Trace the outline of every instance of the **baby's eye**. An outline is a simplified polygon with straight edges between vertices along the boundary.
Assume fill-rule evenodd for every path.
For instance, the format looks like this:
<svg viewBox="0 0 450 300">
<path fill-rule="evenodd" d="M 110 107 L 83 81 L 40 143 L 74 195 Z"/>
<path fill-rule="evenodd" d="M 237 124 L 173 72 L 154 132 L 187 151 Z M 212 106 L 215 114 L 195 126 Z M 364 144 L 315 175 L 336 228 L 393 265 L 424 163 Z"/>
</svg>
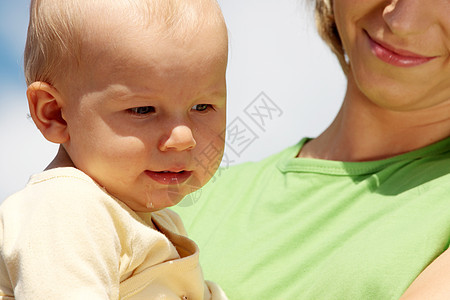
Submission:
<svg viewBox="0 0 450 300">
<path fill-rule="evenodd" d="M 155 107 L 151 106 L 145 106 L 141 107 L 137 107 L 128 109 L 129 112 L 133 114 L 140 115 L 144 115 L 152 113 L 156 112 L 155 111 Z"/>
<path fill-rule="evenodd" d="M 211 108 L 213 107 L 209 104 L 197 104 L 199 105 L 195 105 L 191 108 L 194 110 L 199 111 L 205 111 L 210 108 Z"/>
</svg>

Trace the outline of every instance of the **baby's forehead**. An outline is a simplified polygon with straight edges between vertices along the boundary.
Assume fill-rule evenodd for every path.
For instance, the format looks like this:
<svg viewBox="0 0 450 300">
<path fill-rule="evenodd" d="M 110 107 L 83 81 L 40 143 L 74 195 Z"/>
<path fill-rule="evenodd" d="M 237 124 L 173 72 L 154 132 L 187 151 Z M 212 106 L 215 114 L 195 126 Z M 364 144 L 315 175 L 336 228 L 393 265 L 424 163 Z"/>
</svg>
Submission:
<svg viewBox="0 0 450 300">
<path fill-rule="evenodd" d="M 227 37 L 216 28 L 209 27 L 197 33 L 188 34 L 184 36 L 180 35 L 168 36 L 157 31 L 149 29 L 136 30 L 132 27 L 127 30 L 115 31 L 114 36 L 100 34 L 92 36 L 91 42 L 86 44 L 83 50 L 83 61 L 79 64 L 89 67 L 89 71 L 95 69 L 93 74 L 108 73 L 122 73 L 146 70 L 153 72 L 173 73 L 181 68 L 193 68 L 210 60 L 219 59 L 226 59 L 228 51 L 227 46 Z"/>
<path fill-rule="evenodd" d="M 131 78 L 136 74 L 142 74 L 143 78 L 151 78 L 162 85 L 167 82 L 174 81 L 177 75 L 183 72 L 193 80 L 200 74 L 197 69 L 226 61 L 228 51 L 226 35 L 221 32 L 216 28 L 209 26 L 195 34 L 188 34 L 188 38 L 181 36 L 169 36 L 151 28 L 144 28 L 128 25 L 115 30 L 105 31 L 98 27 L 90 33 L 89 41 L 84 44 L 80 62 L 78 76 L 87 86 L 91 83 L 104 82 L 105 86 L 110 82 L 126 82 L 133 85 L 125 78 Z"/>
</svg>

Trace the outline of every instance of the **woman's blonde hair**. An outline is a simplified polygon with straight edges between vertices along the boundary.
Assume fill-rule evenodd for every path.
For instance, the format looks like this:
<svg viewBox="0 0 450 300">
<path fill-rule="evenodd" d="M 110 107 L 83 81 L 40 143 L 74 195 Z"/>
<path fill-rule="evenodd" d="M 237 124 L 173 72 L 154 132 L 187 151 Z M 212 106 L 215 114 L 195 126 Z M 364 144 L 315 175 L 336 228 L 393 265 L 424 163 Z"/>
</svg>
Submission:
<svg viewBox="0 0 450 300">
<path fill-rule="evenodd" d="M 86 24 L 92 16 L 103 22 L 102 18 L 115 9 L 122 14 L 131 16 L 129 19 L 147 26 L 155 24 L 164 25 L 164 30 L 168 29 L 169 34 L 175 34 L 181 38 L 192 35 L 192 29 L 198 28 L 206 22 L 225 23 L 220 8 L 216 0 L 31 0 L 29 25 L 24 55 L 24 69 L 26 81 L 28 85 L 34 82 L 41 81 L 54 85 L 54 81 L 58 78 L 66 76 L 81 64 L 83 41 L 87 31 L 92 30 Z"/>
<path fill-rule="evenodd" d="M 317 29 L 319 34 L 322 38 L 328 45 L 332 51 L 337 57 L 342 68 L 345 74 L 347 74 L 349 67 L 346 56 L 341 39 L 339 35 L 334 16 L 333 7 L 333 0 L 315 0 L 315 16 Z"/>
</svg>

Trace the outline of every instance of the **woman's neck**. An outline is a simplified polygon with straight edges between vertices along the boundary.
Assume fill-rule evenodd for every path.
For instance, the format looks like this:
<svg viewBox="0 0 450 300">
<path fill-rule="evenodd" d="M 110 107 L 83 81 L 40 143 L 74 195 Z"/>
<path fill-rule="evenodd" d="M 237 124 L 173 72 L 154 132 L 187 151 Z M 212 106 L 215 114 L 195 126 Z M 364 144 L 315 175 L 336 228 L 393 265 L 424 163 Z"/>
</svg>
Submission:
<svg viewBox="0 0 450 300">
<path fill-rule="evenodd" d="M 298 157 L 305 157 L 341 161 L 369 161 L 383 159 L 422 148 L 450 136 L 450 100 L 433 107 L 414 111 L 394 111 L 379 107 L 365 97 L 350 79 L 347 92 L 342 106 L 337 116 L 331 125 L 317 138 L 307 143 L 302 150 Z"/>
</svg>

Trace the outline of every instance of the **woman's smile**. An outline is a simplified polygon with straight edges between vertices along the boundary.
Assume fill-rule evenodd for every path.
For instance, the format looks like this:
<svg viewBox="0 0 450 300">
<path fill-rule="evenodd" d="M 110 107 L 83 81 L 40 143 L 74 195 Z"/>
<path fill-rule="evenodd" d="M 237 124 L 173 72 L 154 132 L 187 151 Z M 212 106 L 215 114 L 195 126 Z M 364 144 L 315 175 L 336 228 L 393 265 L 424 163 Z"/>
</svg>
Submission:
<svg viewBox="0 0 450 300">
<path fill-rule="evenodd" d="M 379 41 L 375 41 L 370 35 L 365 32 L 369 42 L 372 53 L 381 60 L 385 62 L 394 66 L 401 67 L 413 67 L 424 64 L 436 58 L 436 56 L 430 57 L 424 56 L 405 50 L 401 49 L 397 49 L 385 43 Z"/>
</svg>

